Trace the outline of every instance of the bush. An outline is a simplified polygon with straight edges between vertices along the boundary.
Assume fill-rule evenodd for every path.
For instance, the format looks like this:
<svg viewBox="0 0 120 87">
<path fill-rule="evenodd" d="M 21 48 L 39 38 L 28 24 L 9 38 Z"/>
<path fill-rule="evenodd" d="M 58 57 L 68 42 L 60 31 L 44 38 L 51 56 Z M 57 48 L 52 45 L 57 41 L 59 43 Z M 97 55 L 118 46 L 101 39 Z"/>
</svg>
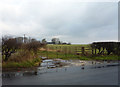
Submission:
<svg viewBox="0 0 120 87">
<path fill-rule="evenodd" d="M 38 49 L 45 46 L 45 44 L 43 44 L 38 41 L 33 41 L 35 42 L 32 42 L 25 44 L 21 47 L 24 47 L 22 48 L 29 51 L 33 51 L 35 55 L 36 53 L 37 55 L 37 51 L 40 50 Z"/>
<path fill-rule="evenodd" d="M 34 57 L 32 53 L 28 51 L 19 51 L 11 55 L 9 59 L 8 58 L 8 62 L 12 61 L 13 62 L 21 62 L 33 59 Z"/>
</svg>

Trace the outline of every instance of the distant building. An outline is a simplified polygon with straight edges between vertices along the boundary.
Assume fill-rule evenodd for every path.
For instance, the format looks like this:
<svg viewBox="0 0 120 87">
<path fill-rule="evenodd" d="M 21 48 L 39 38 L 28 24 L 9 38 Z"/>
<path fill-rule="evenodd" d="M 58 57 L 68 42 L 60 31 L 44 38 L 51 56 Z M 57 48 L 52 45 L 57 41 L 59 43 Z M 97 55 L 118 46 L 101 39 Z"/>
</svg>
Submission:
<svg viewBox="0 0 120 87">
<path fill-rule="evenodd" d="M 52 38 L 52 40 L 51 40 L 53 44 L 59 44 L 60 42 L 59 38 Z"/>
<path fill-rule="evenodd" d="M 29 43 L 29 39 L 26 37 L 24 37 L 24 43 Z"/>
<path fill-rule="evenodd" d="M 47 42 L 47 44 L 53 44 L 53 42 Z"/>
<path fill-rule="evenodd" d="M 65 42 L 61 44 L 63 44 L 63 45 L 68 43 Z"/>
<path fill-rule="evenodd" d="M 36 41 L 36 39 L 31 39 L 31 43 L 32 42 Z"/>
<path fill-rule="evenodd" d="M 23 37 L 19 37 L 15 38 L 18 44 L 19 43 L 23 43 Z"/>
</svg>

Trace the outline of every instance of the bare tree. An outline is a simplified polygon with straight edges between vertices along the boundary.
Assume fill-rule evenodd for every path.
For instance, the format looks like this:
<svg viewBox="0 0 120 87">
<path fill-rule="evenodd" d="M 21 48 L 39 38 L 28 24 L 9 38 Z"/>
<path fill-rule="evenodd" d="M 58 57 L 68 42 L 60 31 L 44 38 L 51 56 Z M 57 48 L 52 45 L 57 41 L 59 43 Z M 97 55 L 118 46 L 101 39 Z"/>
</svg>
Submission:
<svg viewBox="0 0 120 87">
<path fill-rule="evenodd" d="M 52 40 L 51 40 L 53 44 L 59 44 L 60 42 L 59 38 L 52 38 Z"/>
<path fill-rule="evenodd" d="M 11 53 L 14 53 L 16 49 L 18 49 L 20 46 L 19 42 L 18 44 L 15 38 L 10 38 L 2 37 L 2 56 L 4 56 L 6 57 L 2 60 L 7 61 L 9 57 L 10 55 L 11 57 Z"/>
<path fill-rule="evenodd" d="M 43 44 L 38 41 L 33 41 L 35 42 L 31 42 L 24 45 L 24 46 L 26 50 L 33 51 L 36 55 L 38 50 L 38 49 L 46 45 L 44 44 Z"/>
<path fill-rule="evenodd" d="M 47 44 L 47 43 L 46 39 L 42 39 L 42 44 Z"/>
</svg>

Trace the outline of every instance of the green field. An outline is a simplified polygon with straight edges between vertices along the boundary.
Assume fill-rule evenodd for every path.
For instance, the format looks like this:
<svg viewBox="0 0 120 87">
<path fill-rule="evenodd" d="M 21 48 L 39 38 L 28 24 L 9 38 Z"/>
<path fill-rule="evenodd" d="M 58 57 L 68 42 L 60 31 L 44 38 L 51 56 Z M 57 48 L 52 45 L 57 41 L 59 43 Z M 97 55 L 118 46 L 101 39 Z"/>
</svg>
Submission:
<svg viewBox="0 0 120 87">
<path fill-rule="evenodd" d="M 90 45 L 91 44 L 87 44 L 83 45 L 47 45 L 47 49 L 55 50 L 56 51 L 60 51 L 64 53 L 76 54 L 74 53 L 78 52 L 76 53 L 81 53 L 81 48 L 84 47 L 85 48 L 85 52 L 89 54 L 93 53 L 92 52 L 92 49 Z M 96 52 L 98 53 L 99 51 L 97 48 Z M 106 49 L 105 52 L 106 53 L 107 53 Z"/>
<path fill-rule="evenodd" d="M 107 55 L 107 51 L 105 51 L 105 55 L 92 55 L 92 49 L 89 44 L 85 45 L 87 44 L 83 45 L 47 45 L 47 46 L 44 51 L 39 51 L 38 54 L 45 57 L 50 58 L 56 58 L 67 59 L 67 60 L 71 59 L 75 59 L 88 60 L 118 60 L 118 56 L 116 55 L 110 54 L 112 55 Z M 85 55 L 82 55 L 81 48 L 84 47 L 85 49 Z M 100 50 L 97 50 L 97 54 L 98 52 Z"/>
<path fill-rule="evenodd" d="M 31 53 L 27 52 L 29 53 L 22 52 L 21 54 L 20 50 L 16 51 L 19 53 L 16 53 L 10 57 L 8 61 L 7 62 L 3 62 L 2 67 L 5 68 L 26 68 L 36 66 L 38 66 L 42 59 L 40 58 L 43 57 L 47 57 L 49 59 L 54 59 L 58 58 L 66 60 L 117 60 L 119 59 L 120 61 L 120 57 L 116 55 L 111 54 L 109 55 L 106 54 L 102 55 L 92 55 L 92 51 L 90 45 L 47 45 L 46 47 L 42 48 L 43 50 L 40 49 L 37 53 L 37 57 L 34 58 L 34 57 L 33 53 L 29 52 Z M 82 55 L 81 48 L 84 47 L 85 49 L 85 55 Z M 98 54 L 98 49 L 97 52 Z M 106 51 L 105 53 L 107 53 Z"/>
</svg>

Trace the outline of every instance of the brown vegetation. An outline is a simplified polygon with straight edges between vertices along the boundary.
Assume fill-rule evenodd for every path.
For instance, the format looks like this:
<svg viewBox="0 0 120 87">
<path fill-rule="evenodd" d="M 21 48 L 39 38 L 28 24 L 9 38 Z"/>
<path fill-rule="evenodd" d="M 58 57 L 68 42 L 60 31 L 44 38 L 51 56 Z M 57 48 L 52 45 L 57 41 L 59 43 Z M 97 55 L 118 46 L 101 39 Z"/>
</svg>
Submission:
<svg viewBox="0 0 120 87">
<path fill-rule="evenodd" d="M 38 66 L 41 61 L 41 60 L 38 55 L 37 53 L 38 53 L 39 48 L 45 47 L 47 45 L 40 42 L 41 41 L 33 40 L 35 41 L 31 40 L 31 42 L 28 42 L 24 43 L 24 41 L 17 40 L 19 39 L 17 38 L 3 37 L 2 40 L 2 60 L 3 64 L 2 64 L 4 68 L 11 68 L 15 67 L 13 68 L 22 67 L 20 68 L 27 67 Z"/>
</svg>

